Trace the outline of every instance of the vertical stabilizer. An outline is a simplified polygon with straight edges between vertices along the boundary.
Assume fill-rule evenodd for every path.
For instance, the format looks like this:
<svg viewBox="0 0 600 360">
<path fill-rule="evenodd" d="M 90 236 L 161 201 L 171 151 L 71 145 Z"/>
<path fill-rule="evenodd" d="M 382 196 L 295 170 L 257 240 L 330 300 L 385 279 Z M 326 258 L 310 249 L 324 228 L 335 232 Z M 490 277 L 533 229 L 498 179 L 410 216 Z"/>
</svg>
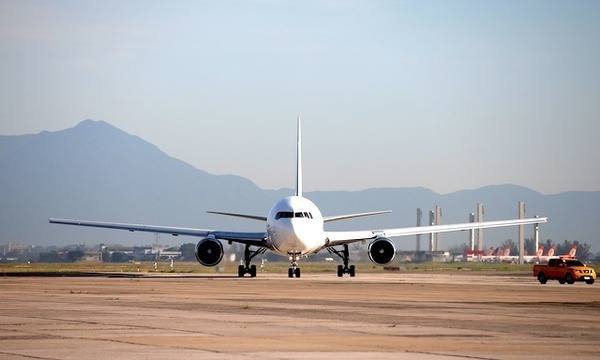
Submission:
<svg viewBox="0 0 600 360">
<path fill-rule="evenodd" d="M 297 162 L 296 185 L 296 196 L 302 197 L 302 191 L 303 193 L 302 184 L 302 169 L 301 134 L 301 123 L 300 116 L 298 116 L 297 121 Z"/>
</svg>

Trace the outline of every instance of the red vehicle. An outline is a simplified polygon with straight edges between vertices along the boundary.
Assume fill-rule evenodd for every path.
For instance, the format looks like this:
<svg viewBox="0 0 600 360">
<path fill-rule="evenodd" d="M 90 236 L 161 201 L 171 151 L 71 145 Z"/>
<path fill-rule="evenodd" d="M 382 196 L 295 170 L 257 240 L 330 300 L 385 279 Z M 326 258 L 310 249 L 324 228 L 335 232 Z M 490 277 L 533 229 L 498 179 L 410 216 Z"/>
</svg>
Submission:
<svg viewBox="0 0 600 360">
<path fill-rule="evenodd" d="M 579 260 L 572 258 L 566 258 L 563 257 L 550 259 L 546 265 L 534 265 L 533 270 L 533 276 L 536 277 L 541 284 L 545 284 L 549 280 L 557 280 L 562 284 L 567 283 L 572 284 L 576 281 L 584 281 L 588 284 L 593 284 L 596 278 L 596 274 L 593 268 L 588 267 Z"/>
</svg>

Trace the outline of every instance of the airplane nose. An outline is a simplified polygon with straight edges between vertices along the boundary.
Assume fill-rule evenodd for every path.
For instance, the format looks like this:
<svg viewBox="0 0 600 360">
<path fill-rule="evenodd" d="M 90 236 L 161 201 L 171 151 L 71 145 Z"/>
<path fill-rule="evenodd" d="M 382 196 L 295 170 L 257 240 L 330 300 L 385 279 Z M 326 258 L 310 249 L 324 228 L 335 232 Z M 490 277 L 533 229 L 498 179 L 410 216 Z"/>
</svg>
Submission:
<svg viewBox="0 0 600 360">
<path fill-rule="evenodd" d="M 296 222 L 297 221 L 292 221 L 291 232 L 292 232 L 294 237 L 298 240 L 299 243 L 306 244 L 310 242 L 310 238 L 312 233 L 305 223 L 301 223 L 300 221 Z"/>
</svg>

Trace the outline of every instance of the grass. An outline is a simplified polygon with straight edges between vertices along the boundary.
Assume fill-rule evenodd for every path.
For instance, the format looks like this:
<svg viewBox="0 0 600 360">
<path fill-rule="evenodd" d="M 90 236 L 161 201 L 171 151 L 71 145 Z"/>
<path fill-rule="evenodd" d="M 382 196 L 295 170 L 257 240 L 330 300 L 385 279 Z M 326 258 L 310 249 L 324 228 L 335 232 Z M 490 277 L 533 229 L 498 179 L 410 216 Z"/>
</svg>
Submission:
<svg viewBox="0 0 600 360">
<path fill-rule="evenodd" d="M 224 263 L 216 267 L 210 268 L 205 267 L 195 262 L 175 262 L 173 270 L 170 269 L 170 263 L 159 262 L 156 271 L 153 262 L 117 263 L 83 262 L 73 263 L 0 263 L 0 273 L 21 272 L 90 272 L 133 273 L 137 272 L 152 273 L 215 273 L 236 274 L 238 263 Z M 386 267 L 378 266 L 368 262 L 355 263 L 358 273 L 382 273 L 390 270 L 395 271 L 416 273 L 423 272 L 451 272 L 456 271 L 487 272 L 522 272 L 531 271 L 533 265 L 529 264 L 521 265 L 517 264 L 472 262 L 438 263 L 431 262 L 417 263 L 402 263 L 396 262 Z M 338 264 L 334 262 L 324 262 L 304 261 L 299 264 L 303 273 L 336 273 Z M 261 264 L 256 264 L 259 272 L 279 273 L 286 274 L 290 264 L 286 262 L 267 262 L 261 270 Z M 595 268 L 597 273 L 600 269 L 599 265 L 589 265 Z"/>
</svg>

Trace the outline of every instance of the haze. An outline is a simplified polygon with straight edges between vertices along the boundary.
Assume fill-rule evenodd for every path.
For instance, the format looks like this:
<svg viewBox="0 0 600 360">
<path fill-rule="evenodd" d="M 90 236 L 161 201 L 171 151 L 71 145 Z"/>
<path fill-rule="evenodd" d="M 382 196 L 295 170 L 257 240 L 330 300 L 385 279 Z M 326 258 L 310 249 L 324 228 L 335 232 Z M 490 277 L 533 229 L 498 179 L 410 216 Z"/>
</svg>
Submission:
<svg viewBox="0 0 600 360">
<path fill-rule="evenodd" d="M 442 193 L 494 184 L 515 183 L 547 194 L 571 190 L 600 191 L 598 159 L 600 124 L 600 2 L 517 1 L 487 2 L 455 1 L 177 1 L 4 1 L 0 2 L 0 134 L 13 135 L 68 128 L 87 118 L 107 121 L 160 147 L 163 151 L 211 173 L 242 175 L 266 190 L 293 186 L 295 150 L 295 117 L 303 117 L 305 190 L 352 190 L 380 187 L 423 186 Z"/>
</svg>

